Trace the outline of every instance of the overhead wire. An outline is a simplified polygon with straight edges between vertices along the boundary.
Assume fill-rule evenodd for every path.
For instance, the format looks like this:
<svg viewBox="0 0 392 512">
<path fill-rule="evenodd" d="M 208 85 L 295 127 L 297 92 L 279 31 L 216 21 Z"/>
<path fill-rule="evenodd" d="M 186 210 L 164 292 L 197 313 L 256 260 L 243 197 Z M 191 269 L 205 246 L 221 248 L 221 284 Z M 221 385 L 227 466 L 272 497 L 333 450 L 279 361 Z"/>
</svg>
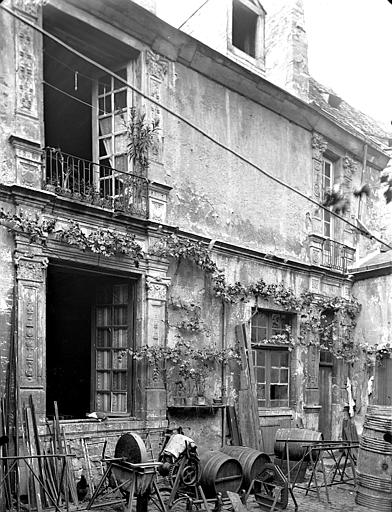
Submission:
<svg viewBox="0 0 392 512">
<path fill-rule="evenodd" d="M 180 29 L 192 18 L 207 4 L 209 0 L 205 0 L 202 5 L 199 6 L 185 21 L 178 26 L 178 29 Z"/>
<path fill-rule="evenodd" d="M 380 243 L 384 246 L 392 249 L 391 245 L 346 219 L 335 212 L 324 206 L 302 192 L 266 171 L 250 160 L 225 144 L 221 142 L 204 130 L 188 119 L 162 103 L 156 99 L 150 96 L 134 85 L 129 83 L 123 78 L 108 68 L 74 48 L 53 34 L 21 15 L 1 4 L 0 8 L 15 18 L 29 26 L 38 32 L 52 40 L 70 52 L 109 75 L 116 79 L 134 92 L 148 101 L 159 107 L 191 128 L 222 149 L 228 152 L 240 160 L 282 186 L 298 195 L 318 208 L 324 210 L 348 225 L 364 236 Z"/>
</svg>

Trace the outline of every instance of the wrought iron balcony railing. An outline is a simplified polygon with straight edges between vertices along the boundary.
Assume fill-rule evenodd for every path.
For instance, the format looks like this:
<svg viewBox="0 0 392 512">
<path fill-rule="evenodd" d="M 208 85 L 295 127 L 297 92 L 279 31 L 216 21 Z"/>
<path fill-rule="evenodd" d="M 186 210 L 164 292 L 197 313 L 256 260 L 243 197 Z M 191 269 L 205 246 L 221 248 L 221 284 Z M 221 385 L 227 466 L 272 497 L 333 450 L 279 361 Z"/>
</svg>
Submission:
<svg viewBox="0 0 392 512">
<path fill-rule="evenodd" d="M 59 195 L 106 208 L 123 212 L 144 218 L 148 218 L 148 180 L 144 177 L 119 171 L 112 168 L 64 153 L 60 149 L 50 148 L 44 148 L 45 169 L 44 188 Z"/>
<path fill-rule="evenodd" d="M 331 269 L 343 272 L 347 272 L 348 266 L 352 261 L 352 251 L 346 246 L 338 242 L 330 240 L 324 240 L 322 246 L 322 266 L 327 267 Z"/>
</svg>

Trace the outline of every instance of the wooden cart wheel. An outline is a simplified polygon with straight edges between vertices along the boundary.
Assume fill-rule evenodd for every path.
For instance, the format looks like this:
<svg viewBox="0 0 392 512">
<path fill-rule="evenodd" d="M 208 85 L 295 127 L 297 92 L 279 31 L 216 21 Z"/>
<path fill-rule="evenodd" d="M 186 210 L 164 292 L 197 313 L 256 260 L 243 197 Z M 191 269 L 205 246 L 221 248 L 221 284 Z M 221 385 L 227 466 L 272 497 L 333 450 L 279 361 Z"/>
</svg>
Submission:
<svg viewBox="0 0 392 512">
<path fill-rule="evenodd" d="M 138 434 L 132 433 L 126 433 L 120 437 L 116 444 L 114 458 L 121 458 L 130 463 L 142 463 L 147 462 L 147 451 L 144 442 Z M 130 491 L 131 486 L 130 475 L 128 468 L 121 468 L 121 461 L 117 464 L 112 466 L 112 474 L 109 481 L 114 483 L 121 484 L 125 483 L 126 484 L 119 488 L 123 495 L 127 496 Z M 136 495 L 138 490 L 136 488 Z"/>
<path fill-rule="evenodd" d="M 289 493 L 287 481 L 279 472 L 274 464 L 270 463 L 266 463 L 263 469 L 257 476 L 254 485 L 255 498 L 256 502 L 265 503 L 263 496 L 271 499 L 271 504 L 275 496 L 275 486 L 281 487 L 280 495 L 276 504 L 276 508 L 285 509 L 288 504 L 288 497 Z"/>
</svg>

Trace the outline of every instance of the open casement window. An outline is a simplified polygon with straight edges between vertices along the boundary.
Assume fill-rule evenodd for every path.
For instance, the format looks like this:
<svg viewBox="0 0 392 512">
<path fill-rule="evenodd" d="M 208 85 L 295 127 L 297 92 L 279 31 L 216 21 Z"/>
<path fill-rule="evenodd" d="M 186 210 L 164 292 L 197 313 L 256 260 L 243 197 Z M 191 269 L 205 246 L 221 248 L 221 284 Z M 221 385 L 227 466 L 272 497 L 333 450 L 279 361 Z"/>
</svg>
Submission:
<svg viewBox="0 0 392 512">
<path fill-rule="evenodd" d="M 252 318 L 251 336 L 253 360 L 257 393 L 258 406 L 261 408 L 289 407 L 289 353 L 288 348 L 278 345 L 274 346 L 265 342 L 275 335 L 288 335 L 287 330 L 287 326 L 292 326 L 292 316 L 287 314 L 258 310 Z"/>
<path fill-rule="evenodd" d="M 107 74 L 99 77 L 94 86 L 94 103 L 96 107 L 93 117 L 93 140 L 94 161 L 100 164 L 96 173 L 97 186 L 102 197 L 116 196 L 122 188 L 122 174 L 131 172 L 130 163 L 127 152 L 127 125 L 129 121 L 129 115 L 132 104 L 132 91 L 121 82 Z M 134 73 L 132 63 L 115 71 L 115 73 L 131 84 L 134 80 Z"/>
<path fill-rule="evenodd" d="M 322 183 L 322 191 L 323 195 L 332 189 L 334 184 L 334 169 L 333 164 L 329 159 L 323 158 Z M 322 209 L 322 218 L 323 234 L 326 238 L 333 239 L 334 235 L 334 218 L 332 214 L 328 211 Z"/>
<path fill-rule="evenodd" d="M 131 411 L 132 403 L 131 397 L 132 379 L 132 361 L 125 351 L 133 346 L 133 288 L 127 283 L 121 283 L 102 286 L 97 289 L 94 317 L 93 342 L 93 375 L 94 381 L 93 410 L 114 414 L 123 414 Z"/>
</svg>

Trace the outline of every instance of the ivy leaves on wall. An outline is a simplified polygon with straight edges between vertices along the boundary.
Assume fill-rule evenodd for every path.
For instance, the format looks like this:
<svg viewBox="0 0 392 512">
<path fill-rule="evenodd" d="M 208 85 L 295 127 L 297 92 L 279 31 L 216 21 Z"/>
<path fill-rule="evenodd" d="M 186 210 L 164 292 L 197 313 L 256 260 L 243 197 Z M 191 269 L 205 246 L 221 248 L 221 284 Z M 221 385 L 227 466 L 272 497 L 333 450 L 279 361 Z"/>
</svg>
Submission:
<svg viewBox="0 0 392 512">
<path fill-rule="evenodd" d="M 0 208 L 0 222 L 6 226 L 11 231 L 15 233 L 21 233 L 29 237 L 29 243 L 39 243 L 46 245 L 47 241 L 50 236 L 68 244 L 68 245 L 75 246 L 84 251 L 88 250 L 94 253 L 108 257 L 120 254 L 126 255 L 132 258 L 135 266 L 139 267 L 139 261 L 145 257 L 141 246 L 135 239 L 135 235 L 128 233 L 123 233 L 115 230 L 100 228 L 92 230 L 87 233 L 82 229 L 79 223 L 72 221 L 65 227 L 56 229 L 56 219 L 44 220 L 40 220 L 38 216 L 34 217 L 28 216 L 22 213 L 18 215 L 9 213 Z"/>
</svg>

